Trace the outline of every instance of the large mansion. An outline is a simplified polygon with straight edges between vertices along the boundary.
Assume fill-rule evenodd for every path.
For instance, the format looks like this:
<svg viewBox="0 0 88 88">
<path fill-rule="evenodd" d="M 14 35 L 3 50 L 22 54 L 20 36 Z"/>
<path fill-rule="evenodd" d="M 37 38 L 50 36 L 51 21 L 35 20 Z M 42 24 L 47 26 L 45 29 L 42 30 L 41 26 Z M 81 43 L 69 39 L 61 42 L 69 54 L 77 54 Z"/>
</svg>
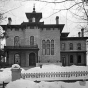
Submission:
<svg viewBox="0 0 88 88">
<path fill-rule="evenodd" d="M 78 65 L 82 66 L 83 64 L 85 67 L 86 63 L 86 41 L 88 38 L 88 37 L 84 37 L 84 31 L 82 28 L 81 33 L 78 33 L 79 36 L 77 37 L 68 37 L 68 34 L 70 33 L 63 33 L 62 31 L 65 25 L 63 24 L 59 24 L 59 18 L 57 15 L 56 20 L 56 24 L 44 24 L 44 22 L 40 22 L 40 20 L 42 17 L 42 13 L 37 13 L 35 10 L 35 8 L 33 8 L 33 12 L 31 13 L 26 13 L 26 16 L 28 20 L 28 22 L 24 22 L 19 25 L 12 25 L 11 23 L 12 19 L 10 18 L 8 18 L 8 24 L 6 25 L 1 25 L 5 31 L 8 36 L 8 38 L 6 38 L 6 46 L 4 47 L 5 49 L 5 53 L 7 61 L 8 64 L 10 65 L 15 64 L 19 64 L 24 67 L 27 66 L 36 66 L 36 64 L 41 63 L 51 63 L 62 64 L 63 66 Z"/>
</svg>

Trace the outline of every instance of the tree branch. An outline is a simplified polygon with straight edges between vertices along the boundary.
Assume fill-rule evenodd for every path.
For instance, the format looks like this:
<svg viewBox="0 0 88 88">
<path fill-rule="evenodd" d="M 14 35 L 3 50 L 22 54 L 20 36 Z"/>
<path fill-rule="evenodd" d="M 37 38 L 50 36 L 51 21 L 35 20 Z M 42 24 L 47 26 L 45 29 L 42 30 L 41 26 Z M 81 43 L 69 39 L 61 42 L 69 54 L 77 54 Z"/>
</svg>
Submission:
<svg viewBox="0 0 88 88">
<path fill-rule="evenodd" d="M 64 9 L 60 9 L 60 10 L 54 13 L 47 17 L 48 18 L 57 13 L 63 10 L 68 10 L 81 3 L 83 2 L 78 2 L 80 3 L 77 3 L 73 5 L 68 8 Z"/>
</svg>

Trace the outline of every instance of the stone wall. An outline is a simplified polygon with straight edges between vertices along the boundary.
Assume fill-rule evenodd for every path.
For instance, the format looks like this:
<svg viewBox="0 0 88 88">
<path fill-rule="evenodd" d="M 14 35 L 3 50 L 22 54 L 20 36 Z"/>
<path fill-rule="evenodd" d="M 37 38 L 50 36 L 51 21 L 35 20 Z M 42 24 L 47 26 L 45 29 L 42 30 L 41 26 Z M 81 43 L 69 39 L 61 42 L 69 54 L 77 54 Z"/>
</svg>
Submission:
<svg viewBox="0 0 88 88">
<path fill-rule="evenodd" d="M 40 55 L 41 59 L 42 64 L 44 61 L 46 64 L 49 59 L 50 63 L 56 63 L 59 59 L 60 61 L 60 30 L 56 28 L 52 29 L 54 28 L 48 28 L 50 29 L 46 28 L 48 29 L 44 28 L 43 28 L 40 33 L 40 36 L 41 40 L 40 38 L 41 43 L 40 46 L 41 44 L 40 51 L 41 55 L 40 53 L 41 57 Z M 48 40 L 49 38 L 50 42 L 53 38 L 54 42 L 54 55 L 43 55 L 42 52 L 42 40 Z"/>
<path fill-rule="evenodd" d="M 78 65 L 86 65 L 87 64 L 86 61 L 86 40 L 69 40 L 65 41 L 66 40 L 60 42 L 61 56 L 61 60 L 63 55 L 64 57 L 65 55 L 66 61 L 66 66 L 68 66 L 73 64 Z M 77 63 L 77 55 L 81 55 L 81 56 L 82 60 L 81 58 L 81 63 Z M 74 61 L 74 63 L 70 63 L 70 59 L 69 61 L 70 57 L 68 56 L 73 55 Z M 77 47 L 77 43 L 81 43 L 81 50 L 78 50 Z M 73 50 L 70 50 L 69 48 L 69 44 L 72 43 L 73 43 Z M 62 45 L 61 47 L 62 43 L 65 43 L 65 50 L 63 50 L 61 49 Z"/>
<path fill-rule="evenodd" d="M 66 40 L 68 41 L 65 40 L 63 41 L 60 42 L 60 47 L 61 49 L 61 44 L 64 43 L 65 43 L 65 50 L 69 50 L 69 44 L 72 43 L 73 43 L 73 50 L 77 50 L 77 43 L 81 43 L 81 49 L 82 51 L 86 51 L 86 40 Z"/>
</svg>

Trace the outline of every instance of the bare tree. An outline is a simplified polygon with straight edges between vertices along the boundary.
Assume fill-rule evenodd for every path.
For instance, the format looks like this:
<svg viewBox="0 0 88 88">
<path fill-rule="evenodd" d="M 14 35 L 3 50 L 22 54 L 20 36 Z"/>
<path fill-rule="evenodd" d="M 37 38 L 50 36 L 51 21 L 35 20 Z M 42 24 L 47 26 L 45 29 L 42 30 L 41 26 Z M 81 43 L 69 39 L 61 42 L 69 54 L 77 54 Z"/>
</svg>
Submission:
<svg viewBox="0 0 88 88">
<path fill-rule="evenodd" d="M 52 14 L 51 14 L 46 18 L 48 18 L 62 11 L 68 11 L 72 16 L 73 17 L 78 20 L 80 21 L 75 21 L 75 23 L 79 23 L 80 26 L 83 22 L 83 25 L 80 27 L 85 29 L 85 33 L 88 33 L 88 0 L 50 0 L 52 1 L 48 0 L 50 1 L 46 0 L 35 0 L 33 1 L 37 1 L 45 3 L 58 5 L 58 6 L 62 4 L 64 5 L 63 8 L 55 8 L 57 9 L 53 8 L 53 10 L 54 10 Z M 65 5 L 70 4 L 67 6 Z M 31 1 L 33 0 L 28 0 Z M 66 18 L 69 19 L 71 18 Z"/>
</svg>

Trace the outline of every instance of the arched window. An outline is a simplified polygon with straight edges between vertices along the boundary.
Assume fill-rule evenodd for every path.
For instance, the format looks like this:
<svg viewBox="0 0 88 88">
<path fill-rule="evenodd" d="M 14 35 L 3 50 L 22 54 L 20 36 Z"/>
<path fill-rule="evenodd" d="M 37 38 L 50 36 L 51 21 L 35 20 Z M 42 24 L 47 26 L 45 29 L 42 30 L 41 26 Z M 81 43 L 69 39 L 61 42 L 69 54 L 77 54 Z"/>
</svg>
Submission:
<svg viewBox="0 0 88 88">
<path fill-rule="evenodd" d="M 30 36 L 30 45 L 34 45 L 34 36 Z"/>
<path fill-rule="evenodd" d="M 15 36 L 14 39 L 14 46 L 19 46 L 19 36 Z"/>
<path fill-rule="evenodd" d="M 70 43 L 69 45 L 69 49 L 72 50 L 73 50 L 73 43 Z"/>
<path fill-rule="evenodd" d="M 81 43 L 78 43 L 77 45 L 77 49 L 80 50 L 81 50 Z"/>
<path fill-rule="evenodd" d="M 17 54 L 15 54 L 14 60 L 15 58 L 14 63 L 16 64 L 20 64 L 20 56 L 17 52 Z"/>
<path fill-rule="evenodd" d="M 51 40 L 51 55 L 54 55 L 54 40 Z"/>
<path fill-rule="evenodd" d="M 46 55 L 46 44 L 45 40 L 42 40 L 42 54 L 45 55 Z"/>
<path fill-rule="evenodd" d="M 47 45 L 46 46 L 47 50 L 46 48 L 47 55 L 50 55 L 50 40 L 47 40 L 47 44 L 46 42 Z"/>
</svg>

